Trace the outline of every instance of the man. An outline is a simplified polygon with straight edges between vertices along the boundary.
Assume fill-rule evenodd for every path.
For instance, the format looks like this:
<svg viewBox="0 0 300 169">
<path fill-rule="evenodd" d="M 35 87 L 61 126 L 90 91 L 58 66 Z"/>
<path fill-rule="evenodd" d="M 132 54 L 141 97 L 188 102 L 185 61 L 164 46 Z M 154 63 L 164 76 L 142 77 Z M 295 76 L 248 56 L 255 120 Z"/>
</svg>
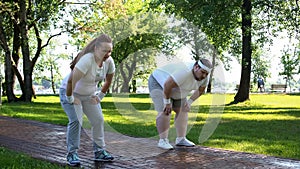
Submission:
<svg viewBox="0 0 300 169">
<path fill-rule="evenodd" d="M 151 98 L 152 98 L 155 108 L 158 113 L 156 120 L 156 125 L 159 135 L 160 139 L 158 143 L 158 147 L 169 150 L 169 149 L 173 149 L 173 146 L 169 143 L 168 136 L 170 125 L 171 112 L 172 110 L 176 113 L 175 118 L 175 125 L 177 137 L 175 142 L 176 146 L 194 146 L 195 144 L 186 138 L 186 133 L 188 122 L 188 113 L 190 110 L 192 103 L 203 94 L 207 85 L 209 81 L 209 77 L 208 76 L 212 69 L 212 65 L 210 61 L 206 59 L 201 59 L 195 63 L 185 64 L 181 63 L 177 64 L 171 64 L 155 70 L 149 78 L 148 83 Z M 193 89 L 195 91 L 188 100 L 186 98 Z"/>
<path fill-rule="evenodd" d="M 265 91 L 264 90 L 264 81 L 262 77 L 259 77 L 257 81 L 258 86 L 257 90 L 259 90 L 261 92 Z"/>
</svg>

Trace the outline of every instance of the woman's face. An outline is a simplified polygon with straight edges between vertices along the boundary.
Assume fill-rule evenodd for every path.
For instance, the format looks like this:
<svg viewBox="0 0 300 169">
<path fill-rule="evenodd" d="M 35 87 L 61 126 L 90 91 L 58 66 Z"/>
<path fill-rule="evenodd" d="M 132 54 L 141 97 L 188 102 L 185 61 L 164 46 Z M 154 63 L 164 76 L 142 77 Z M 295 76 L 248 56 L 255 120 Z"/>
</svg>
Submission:
<svg viewBox="0 0 300 169">
<path fill-rule="evenodd" d="M 110 57 L 112 50 L 112 43 L 101 43 L 101 45 L 97 47 L 95 47 L 94 56 L 95 54 L 96 59 L 100 61 L 104 61 L 108 58 Z"/>
</svg>

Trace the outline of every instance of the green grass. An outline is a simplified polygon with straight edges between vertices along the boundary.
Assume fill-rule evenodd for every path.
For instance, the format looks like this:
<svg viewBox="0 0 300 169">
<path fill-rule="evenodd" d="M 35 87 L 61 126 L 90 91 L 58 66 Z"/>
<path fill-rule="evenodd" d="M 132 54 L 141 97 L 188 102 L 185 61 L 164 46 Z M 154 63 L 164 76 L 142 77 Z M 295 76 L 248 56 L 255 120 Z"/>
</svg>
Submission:
<svg viewBox="0 0 300 169">
<path fill-rule="evenodd" d="M 0 147 L 0 159 L 1 159 L 0 163 L 1 169 L 26 169 L 30 168 L 39 169 L 55 169 L 68 168 L 70 167 L 59 166 L 61 165 L 51 163 L 46 161 L 43 161 L 31 158 L 30 156 L 20 153 L 12 151 L 2 147 Z"/>
<path fill-rule="evenodd" d="M 265 95 L 255 94 L 250 95 L 250 101 L 233 105 L 222 106 L 222 103 L 227 104 L 233 101 L 234 95 L 226 95 L 222 96 L 207 94 L 200 97 L 199 101 L 193 104 L 192 112 L 189 115 L 189 132 L 187 136 L 189 139 L 200 145 L 217 148 L 269 155 L 286 158 L 300 159 L 300 95 L 268 94 Z M 134 94 L 128 95 L 124 94 L 105 97 L 102 103 L 103 112 L 106 123 L 106 130 L 116 131 L 126 135 L 137 137 L 153 137 L 157 138 L 157 131 L 155 125 L 155 120 L 156 114 L 148 94 Z M 3 104 L 1 110 L 0 114 L 13 117 L 31 119 L 55 124 L 66 125 L 68 120 L 60 105 L 58 96 L 39 96 L 31 103 L 24 104 L 19 103 L 13 104 Z M 206 141 L 199 143 L 199 139 L 203 141 L 203 135 L 207 134 L 205 128 L 207 117 L 210 117 L 210 124 L 217 124 L 215 130 L 210 128 L 212 134 Z M 175 137 L 175 132 L 173 128 L 174 121 L 172 120 L 172 128 L 170 132 L 170 137 Z M 89 127 L 87 120 L 85 118 L 84 127 Z M 218 113 L 211 110 L 218 110 Z"/>
</svg>

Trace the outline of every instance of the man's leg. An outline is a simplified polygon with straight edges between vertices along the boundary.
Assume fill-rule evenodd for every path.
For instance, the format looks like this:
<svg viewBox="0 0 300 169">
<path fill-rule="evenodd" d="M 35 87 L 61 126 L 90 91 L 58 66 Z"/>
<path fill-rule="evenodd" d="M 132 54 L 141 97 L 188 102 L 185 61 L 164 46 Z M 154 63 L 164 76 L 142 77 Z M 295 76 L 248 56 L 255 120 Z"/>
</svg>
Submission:
<svg viewBox="0 0 300 169">
<path fill-rule="evenodd" d="M 175 126 L 177 134 L 177 137 L 185 137 L 186 135 L 187 128 L 188 122 L 188 112 L 184 112 L 179 110 L 182 108 L 175 108 L 174 111 L 176 112 L 175 119 Z"/>
<path fill-rule="evenodd" d="M 168 138 L 168 136 L 170 125 L 170 120 L 171 114 L 169 115 L 167 115 L 163 112 L 159 112 L 156 118 L 156 125 L 160 138 L 163 139 Z"/>
<path fill-rule="evenodd" d="M 151 75 L 149 78 L 148 82 L 148 86 L 150 93 L 155 109 L 158 113 L 158 114 L 156 117 L 156 124 L 157 130 L 159 134 L 160 139 L 158 143 L 158 147 L 159 147 L 166 150 L 173 149 L 173 146 L 169 144 L 168 135 L 170 126 L 170 122 L 171 114 L 167 115 L 163 113 L 164 106 L 163 99 L 164 96 L 162 87 L 159 84 L 153 76 Z"/>
<path fill-rule="evenodd" d="M 189 146 L 194 146 L 195 144 L 187 139 L 186 136 L 187 129 L 188 123 L 188 112 L 183 111 L 184 109 L 183 107 L 185 102 L 187 101 L 186 99 L 182 99 L 180 100 L 174 100 L 173 107 L 174 107 L 173 109 L 175 112 L 176 113 L 175 118 L 175 126 L 177 134 L 177 137 L 175 142 L 177 146 L 186 146 L 191 147 Z"/>
</svg>

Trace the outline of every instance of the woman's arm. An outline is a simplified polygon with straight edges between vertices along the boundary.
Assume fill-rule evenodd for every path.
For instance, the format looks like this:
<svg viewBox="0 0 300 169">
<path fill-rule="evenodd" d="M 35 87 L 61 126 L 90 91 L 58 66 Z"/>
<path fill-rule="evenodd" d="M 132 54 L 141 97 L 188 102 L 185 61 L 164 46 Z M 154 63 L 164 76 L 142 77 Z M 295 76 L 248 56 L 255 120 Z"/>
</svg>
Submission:
<svg viewBox="0 0 300 169">
<path fill-rule="evenodd" d="M 103 93 L 106 93 L 108 90 L 112 82 L 112 81 L 114 74 L 114 73 L 110 74 L 107 74 L 106 77 L 105 81 L 101 89 L 102 94 Z"/>
<path fill-rule="evenodd" d="M 68 80 L 67 87 L 66 95 L 68 96 L 72 96 L 73 94 L 73 92 L 77 82 L 84 76 L 84 73 L 83 73 L 78 69 L 75 67 L 71 73 Z"/>
</svg>

